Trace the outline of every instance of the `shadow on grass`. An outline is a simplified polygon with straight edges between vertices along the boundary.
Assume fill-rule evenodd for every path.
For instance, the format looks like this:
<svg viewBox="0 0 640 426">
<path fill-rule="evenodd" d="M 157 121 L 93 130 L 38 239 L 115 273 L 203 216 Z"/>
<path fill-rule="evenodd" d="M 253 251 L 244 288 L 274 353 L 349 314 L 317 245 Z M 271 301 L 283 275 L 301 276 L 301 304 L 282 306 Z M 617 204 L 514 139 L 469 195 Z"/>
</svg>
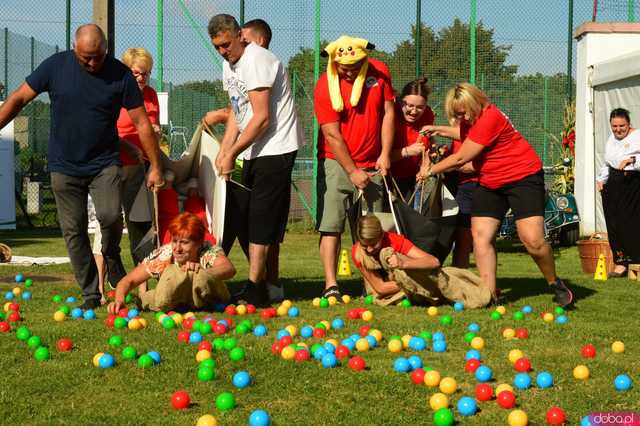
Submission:
<svg viewBox="0 0 640 426">
<path fill-rule="evenodd" d="M 304 280 L 280 279 L 284 286 L 286 298 L 294 300 L 311 300 L 316 297 L 320 297 L 321 294 L 325 287 L 324 280 Z M 361 278 L 353 278 L 349 279 L 341 279 L 339 285 L 341 293 L 349 295 L 353 297 L 360 297 L 363 293 L 363 284 Z"/>
<path fill-rule="evenodd" d="M 28 274 L 28 278 L 32 279 L 35 282 L 45 282 L 49 283 L 56 282 L 68 281 L 68 279 L 62 276 L 42 275 Z M 0 283 L 11 283 L 15 284 L 15 275 L 8 275 L 4 276 L 0 276 Z"/>
<path fill-rule="evenodd" d="M 524 298 L 546 294 L 553 297 L 553 290 L 547 285 L 546 285 L 541 277 L 533 278 L 519 278 L 497 279 L 497 287 L 501 289 L 501 297 L 505 303 L 512 303 Z M 596 290 L 578 285 L 574 282 L 567 280 L 563 280 L 573 293 L 574 297 L 573 307 L 570 309 L 575 309 L 575 304 L 582 300 L 597 294 Z"/>
</svg>

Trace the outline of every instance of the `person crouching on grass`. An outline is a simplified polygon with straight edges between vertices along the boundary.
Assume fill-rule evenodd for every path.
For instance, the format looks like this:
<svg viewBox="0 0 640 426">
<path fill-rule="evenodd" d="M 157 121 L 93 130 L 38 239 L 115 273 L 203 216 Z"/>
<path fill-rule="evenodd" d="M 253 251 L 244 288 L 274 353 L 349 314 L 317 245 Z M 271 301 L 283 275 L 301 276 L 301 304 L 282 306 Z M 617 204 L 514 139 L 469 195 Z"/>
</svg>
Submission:
<svg viewBox="0 0 640 426">
<path fill-rule="evenodd" d="M 125 306 L 125 298 L 131 290 L 151 278 L 159 279 L 155 289 L 149 290 L 140 296 L 141 309 L 154 311 L 185 310 L 212 308 L 215 303 L 228 303 L 230 295 L 224 281 L 235 276 L 235 268 L 219 246 L 212 246 L 204 240 L 205 230 L 203 223 L 196 215 L 186 212 L 175 217 L 169 226 L 172 243 L 166 244 L 155 250 L 117 284 L 115 299 L 108 307 L 109 313 L 115 314 Z"/>
<path fill-rule="evenodd" d="M 399 234 L 384 231 L 379 219 L 374 215 L 367 215 L 359 218 L 356 231 L 357 241 L 352 248 L 352 257 L 355 264 L 363 275 L 365 287 L 368 293 L 374 296 L 374 303 L 381 305 L 394 304 L 405 298 L 418 305 L 433 305 L 452 302 L 463 302 L 466 308 L 484 307 L 491 302 L 491 291 L 480 286 L 480 278 L 468 270 L 451 267 L 440 268 L 440 263 L 437 258 L 415 246 L 410 240 Z"/>
</svg>

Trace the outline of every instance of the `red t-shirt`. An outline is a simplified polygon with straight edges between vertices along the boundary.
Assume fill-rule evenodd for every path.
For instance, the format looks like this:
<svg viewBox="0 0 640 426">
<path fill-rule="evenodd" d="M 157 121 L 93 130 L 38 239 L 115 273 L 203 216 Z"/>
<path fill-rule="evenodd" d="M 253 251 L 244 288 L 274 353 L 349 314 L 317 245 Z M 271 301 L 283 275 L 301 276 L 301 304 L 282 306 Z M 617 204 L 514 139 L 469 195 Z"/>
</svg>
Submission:
<svg viewBox="0 0 640 426">
<path fill-rule="evenodd" d="M 407 256 L 409 252 L 415 245 L 409 240 L 403 236 L 403 235 L 391 232 L 384 232 L 381 249 L 388 247 L 392 247 L 394 251 L 400 253 Z M 356 242 L 352 247 L 352 259 L 355 265 L 360 269 L 361 265 L 356 259 L 355 255 L 360 243 Z"/>
<path fill-rule="evenodd" d="M 480 185 L 492 189 L 496 189 L 506 184 L 517 181 L 527 176 L 534 174 L 542 169 L 542 162 L 530 144 L 513 126 L 507 116 L 491 103 L 481 113 L 475 122 L 470 127 L 467 133 L 465 128 L 461 126 L 461 140 L 469 139 L 485 147 L 479 156 L 473 160 L 473 165 L 478 174 Z"/>
<path fill-rule="evenodd" d="M 350 104 L 350 99 L 353 83 L 340 78 L 340 86 L 344 104 L 344 110 L 339 113 L 332 109 L 326 73 L 322 74 L 316 85 L 314 93 L 314 109 L 319 125 L 335 122 L 339 122 L 340 131 L 346 143 L 350 155 L 356 166 L 360 168 L 373 167 L 381 152 L 381 127 L 384 114 L 384 101 L 394 101 L 393 89 L 388 76 L 388 69 L 384 64 L 377 60 L 370 58 L 366 79 L 358 105 L 354 108 Z M 336 159 L 320 130 L 318 145 L 318 158 L 323 159 L 327 158 Z"/>
<path fill-rule="evenodd" d="M 131 119 L 126 109 L 122 108 L 117 121 L 117 126 L 119 137 L 135 145 L 144 152 L 136 128 Z M 156 91 L 151 86 L 145 86 L 143 90 L 143 96 L 144 106 L 150 121 L 153 124 L 159 124 L 159 103 Z M 131 157 L 121 144 L 120 153 L 120 158 L 123 165 L 134 165 L 139 164 L 135 159 Z"/>
<path fill-rule="evenodd" d="M 422 127 L 426 125 L 430 125 L 434 123 L 435 116 L 431 108 L 427 106 L 419 120 L 412 124 L 405 121 L 400 107 L 396 107 L 395 133 L 393 150 L 397 150 L 414 144 L 418 142 L 425 144 L 427 141 L 419 132 Z M 391 170 L 391 175 L 396 178 L 402 178 L 415 177 L 420 168 L 422 156 L 413 156 L 400 159 L 392 163 Z"/>
<path fill-rule="evenodd" d="M 461 184 L 469 182 L 478 182 L 477 172 L 471 173 L 466 173 L 458 172 L 458 183 Z M 451 152 L 455 153 L 459 151 L 462 145 L 462 140 L 455 139 L 452 141 Z M 464 131 L 464 134 L 468 133 L 468 126 L 466 123 L 462 123 L 460 127 L 461 137 Z"/>
</svg>

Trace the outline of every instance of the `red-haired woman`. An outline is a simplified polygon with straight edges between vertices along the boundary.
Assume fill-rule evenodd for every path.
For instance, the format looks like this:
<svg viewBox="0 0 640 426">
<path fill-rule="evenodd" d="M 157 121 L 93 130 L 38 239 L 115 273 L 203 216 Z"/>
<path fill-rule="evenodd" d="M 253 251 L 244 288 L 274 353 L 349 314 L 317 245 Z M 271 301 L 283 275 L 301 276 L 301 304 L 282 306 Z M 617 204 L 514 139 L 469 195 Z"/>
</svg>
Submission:
<svg viewBox="0 0 640 426">
<path fill-rule="evenodd" d="M 226 303 L 231 298 L 223 280 L 229 279 L 235 275 L 235 268 L 219 246 L 212 246 L 204 240 L 205 229 L 201 219 L 191 213 L 185 212 L 175 217 L 169 226 L 171 237 L 171 243 L 162 246 L 154 251 L 117 284 L 115 299 L 108 307 L 109 313 L 116 314 L 125 304 L 125 298 L 130 291 L 150 278 L 158 278 L 158 284 L 155 289 L 148 291 L 141 296 L 142 310 L 163 311 L 175 309 L 200 309 L 211 307 L 216 303 Z"/>
</svg>

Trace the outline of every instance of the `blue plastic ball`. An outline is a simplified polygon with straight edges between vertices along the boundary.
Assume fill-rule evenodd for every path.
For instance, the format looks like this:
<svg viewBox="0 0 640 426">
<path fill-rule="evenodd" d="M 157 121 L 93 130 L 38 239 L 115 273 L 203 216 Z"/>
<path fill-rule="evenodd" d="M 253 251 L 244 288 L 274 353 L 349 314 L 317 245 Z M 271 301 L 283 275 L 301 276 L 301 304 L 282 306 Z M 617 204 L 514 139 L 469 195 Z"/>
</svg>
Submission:
<svg viewBox="0 0 640 426">
<path fill-rule="evenodd" d="M 269 415 L 266 411 L 262 410 L 256 410 L 252 412 L 249 418 L 249 426 L 268 426 L 272 423 Z"/>
<path fill-rule="evenodd" d="M 81 308 L 75 307 L 77 308 L 72 309 L 70 315 L 72 318 L 77 319 L 83 317 L 83 312 Z"/>
<path fill-rule="evenodd" d="M 446 340 L 445 336 L 443 332 L 437 331 L 439 332 L 435 332 L 432 337 L 432 341 L 441 340 Z"/>
<path fill-rule="evenodd" d="M 394 370 L 401 373 L 407 373 L 411 371 L 411 365 L 407 359 L 403 357 L 398 357 L 394 362 Z"/>
<path fill-rule="evenodd" d="M 555 319 L 556 323 L 560 324 L 564 324 L 568 322 L 568 318 L 567 316 L 563 314 L 564 315 L 560 315 Z"/>
<path fill-rule="evenodd" d="M 481 359 L 481 355 L 479 351 L 475 349 L 471 349 L 467 351 L 465 355 L 465 361 L 467 361 L 470 359 L 477 359 L 479 362 Z"/>
<path fill-rule="evenodd" d="M 418 369 L 423 367 L 423 362 L 421 358 L 417 355 L 413 355 L 408 358 L 408 361 L 410 365 L 412 370 Z"/>
<path fill-rule="evenodd" d="M 324 356 L 328 354 L 328 353 L 324 347 L 320 347 L 313 353 L 313 357 L 317 360 L 322 360 Z"/>
<path fill-rule="evenodd" d="M 471 416 L 475 414 L 477 410 L 477 404 L 474 398 L 466 396 L 460 399 L 457 404 L 457 408 L 459 412 L 462 416 Z"/>
<path fill-rule="evenodd" d="M 476 323 L 470 323 L 468 327 L 468 331 L 476 333 L 480 331 L 480 325 Z"/>
<path fill-rule="evenodd" d="M 192 332 L 189 337 L 189 344 L 196 345 L 200 343 L 203 339 L 203 337 L 201 333 L 197 331 L 193 332 Z"/>
<path fill-rule="evenodd" d="M 327 352 L 328 353 L 334 353 L 336 348 L 332 343 L 330 343 L 328 342 L 324 344 L 323 347 Z"/>
<path fill-rule="evenodd" d="M 238 388 L 241 389 L 245 388 L 251 384 L 251 377 L 248 372 L 244 371 L 240 371 L 236 373 L 235 373 L 232 380 L 233 385 Z"/>
<path fill-rule="evenodd" d="M 518 373 L 515 377 L 513 383 L 516 388 L 520 390 L 524 390 L 530 388 L 530 387 L 532 383 L 531 377 L 526 373 Z"/>
<path fill-rule="evenodd" d="M 9 291 L 7 292 L 6 292 L 4 297 L 5 297 L 6 300 L 13 300 L 15 296 L 13 292 Z"/>
<path fill-rule="evenodd" d="M 287 336 L 291 337 L 290 332 L 284 329 L 282 329 L 278 331 L 276 335 L 276 340 L 280 341 L 279 340 L 283 337 Z"/>
<path fill-rule="evenodd" d="M 362 337 L 358 334 L 352 334 L 352 335 L 348 337 L 355 343 Z"/>
<path fill-rule="evenodd" d="M 374 336 L 370 335 L 368 335 L 364 338 L 368 341 L 370 349 L 377 347 L 378 343 Z"/>
<path fill-rule="evenodd" d="M 493 373 L 491 368 L 485 365 L 481 365 L 481 366 L 477 368 L 475 372 L 475 376 L 478 381 L 483 383 L 491 380 L 493 376 Z"/>
<path fill-rule="evenodd" d="M 521 310 L 523 313 L 528 314 L 532 313 L 533 312 L 533 308 L 529 305 L 525 305 Z"/>
<path fill-rule="evenodd" d="M 536 383 L 539 388 L 548 388 L 553 386 L 553 379 L 552 375 L 548 372 L 544 371 L 538 374 L 536 378 Z"/>
<path fill-rule="evenodd" d="M 336 318 L 332 321 L 331 326 L 334 329 L 342 329 L 345 325 L 344 321 L 340 318 Z"/>
<path fill-rule="evenodd" d="M 341 344 L 347 347 L 351 351 L 353 351 L 355 348 L 355 342 L 349 338 L 347 338 L 342 340 Z"/>
<path fill-rule="evenodd" d="M 632 380 L 629 376 L 625 374 L 622 374 L 615 377 L 614 383 L 615 389 L 618 391 L 625 391 L 629 390 L 632 386 Z"/>
<path fill-rule="evenodd" d="M 220 323 L 224 325 L 225 327 L 229 328 L 229 324 L 227 320 L 223 319 L 219 320 L 218 323 Z"/>
<path fill-rule="evenodd" d="M 107 353 L 104 353 L 99 359 L 99 367 L 104 369 L 113 367 L 115 364 L 115 360 L 113 356 Z"/>
<path fill-rule="evenodd" d="M 298 317 L 300 313 L 300 311 L 298 307 L 293 306 L 288 309 L 287 313 L 289 317 Z"/>
<path fill-rule="evenodd" d="M 463 311 L 464 309 L 464 304 L 461 302 L 455 302 L 453 306 L 454 311 L 459 312 Z"/>
<path fill-rule="evenodd" d="M 129 319 L 130 319 L 134 318 L 140 315 L 140 312 L 136 309 L 132 309 L 128 311 L 128 315 L 127 315 Z"/>
<path fill-rule="evenodd" d="M 323 367 L 326 368 L 333 368 L 337 366 L 337 357 L 332 353 L 328 353 L 322 357 L 321 362 Z"/>
<path fill-rule="evenodd" d="M 447 346 L 446 341 L 442 340 L 437 340 L 433 342 L 432 347 L 433 352 L 442 353 L 442 352 L 446 352 L 447 348 Z"/>
<path fill-rule="evenodd" d="M 154 364 L 159 364 L 161 361 L 161 356 L 159 352 L 155 351 L 151 351 L 146 354 L 149 356 L 153 359 Z"/>
<path fill-rule="evenodd" d="M 259 324 L 261 325 L 257 325 L 254 329 L 253 332 L 256 337 L 262 337 L 267 335 L 267 329 L 265 325 Z"/>
<path fill-rule="evenodd" d="M 300 333 L 301 337 L 305 338 L 309 338 L 313 336 L 313 329 L 311 326 L 305 325 L 300 329 Z"/>
<path fill-rule="evenodd" d="M 32 293 L 29 291 L 24 291 L 22 294 L 22 299 L 26 301 L 32 299 Z"/>
<path fill-rule="evenodd" d="M 72 296 L 70 296 L 66 299 L 66 303 L 72 304 L 77 302 L 76 298 Z"/>
<path fill-rule="evenodd" d="M 410 338 L 409 343 L 408 345 L 411 350 L 417 351 L 421 351 L 426 349 L 427 345 L 426 346 L 426 342 L 423 338 L 415 336 Z"/>
<path fill-rule="evenodd" d="M 95 313 L 92 309 L 87 309 L 83 314 L 83 318 L 86 320 L 93 320 L 96 318 L 96 314 Z"/>
<path fill-rule="evenodd" d="M 19 274 L 15 275 L 15 282 L 18 283 L 19 283 L 24 281 L 24 275 L 22 274 Z"/>
</svg>

